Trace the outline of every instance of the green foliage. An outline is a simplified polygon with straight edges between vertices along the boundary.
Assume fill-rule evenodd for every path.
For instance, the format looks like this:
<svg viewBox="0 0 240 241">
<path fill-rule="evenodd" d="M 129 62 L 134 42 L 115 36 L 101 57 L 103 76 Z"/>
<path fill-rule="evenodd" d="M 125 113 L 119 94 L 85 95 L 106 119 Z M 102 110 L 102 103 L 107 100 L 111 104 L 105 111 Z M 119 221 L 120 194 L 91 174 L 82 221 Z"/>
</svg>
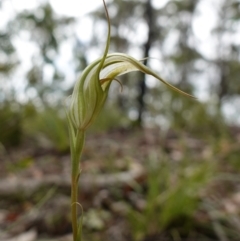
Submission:
<svg viewBox="0 0 240 241">
<path fill-rule="evenodd" d="M 129 118 L 122 113 L 117 106 L 109 103 L 107 103 L 104 107 L 100 114 L 99 113 L 98 119 L 94 121 L 92 126 L 91 126 L 89 131 L 92 132 L 104 132 L 113 129 L 121 127 L 127 127 L 131 124 Z"/>
<path fill-rule="evenodd" d="M 173 94 L 171 99 L 170 110 L 170 114 L 172 114 L 172 128 L 176 130 L 187 130 L 193 134 L 199 136 L 203 136 L 207 137 L 206 134 L 211 132 L 211 134 L 217 136 L 221 136 L 227 133 L 227 128 L 225 124 L 224 118 L 220 111 L 214 103 L 208 102 L 204 103 L 198 102 L 191 102 L 186 99 L 181 99 L 177 96 Z"/>
<path fill-rule="evenodd" d="M 229 164 L 233 167 L 234 171 L 239 172 L 240 170 L 240 159 L 239 161 L 240 154 L 240 150 L 238 149 L 234 149 L 236 150 L 231 150 L 231 151 L 228 156 L 227 159 Z"/>
<path fill-rule="evenodd" d="M 161 112 L 161 116 L 167 120 L 168 126 L 176 131 L 185 131 L 191 133 L 192 135 L 207 139 L 212 138 L 213 134 L 216 137 L 227 136 L 229 135 L 229 131 L 222 113 L 218 106 L 218 104 L 212 101 L 204 102 L 194 101 L 187 98 L 182 98 L 177 94 L 173 92 L 166 93 L 166 91 L 163 87 L 162 90 L 152 89 L 150 94 L 157 95 L 159 96 L 154 99 L 152 97 L 149 101 L 148 111 L 154 118 L 160 114 Z"/>
<path fill-rule="evenodd" d="M 39 45 L 44 62 L 49 63 L 53 63 L 55 54 L 59 47 L 61 40 L 66 36 L 62 33 L 55 33 L 59 28 L 63 28 L 67 25 L 73 23 L 74 19 L 72 18 L 60 17 L 55 13 L 50 4 L 46 3 L 47 4 L 43 4 L 36 9 L 30 11 L 26 11 L 19 13 L 15 20 L 11 24 L 12 28 L 17 30 L 22 29 L 29 31 L 31 35 L 32 40 L 36 42 Z"/>
<path fill-rule="evenodd" d="M 169 160 L 163 160 L 160 164 L 151 166 L 151 159 L 148 174 L 148 180 L 146 198 L 146 204 L 144 208 L 141 212 L 132 209 L 128 216 L 134 240 L 142 240 L 147 235 L 153 235 L 159 233 L 164 230 L 168 229 L 170 233 L 177 228 L 180 235 L 187 235 L 190 231 L 194 224 L 194 214 L 198 208 L 201 202 L 201 193 L 209 181 L 213 173 L 213 166 L 208 162 L 203 160 L 201 163 L 192 163 L 192 160 L 185 159 L 178 163 L 173 163 Z"/>
<path fill-rule="evenodd" d="M 65 152 L 69 149 L 69 145 L 67 137 L 68 134 L 66 120 L 64 111 L 64 113 L 59 112 L 57 107 L 55 108 L 49 107 L 41 111 L 36 112 L 35 115 L 25 119 L 24 126 L 25 131 L 27 136 L 34 139 L 41 145 L 45 147 L 52 147 L 61 152 Z M 64 110 L 64 106 L 60 109 Z"/>
<path fill-rule="evenodd" d="M 30 99 L 34 98 L 36 95 L 44 104 L 48 105 L 51 101 L 56 103 L 65 93 L 66 89 L 61 86 L 61 82 L 64 80 L 65 74 L 63 70 L 58 67 L 57 60 L 59 56 L 61 44 L 68 38 L 69 31 L 66 30 L 70 25 L 74 23 L 74 18 L 70 17 L 65 17 L 57 15 L 52 7 L 50 3 L 43 3 L 35 9 L 27 10 L 18 13 L 8 24 L 9 31 L 6 34 L 7 37 L 11 33 L 10 39 L 16 36 L 21 40 L 26 41 L 34 45 L 37 50 L 34 52 L 30 51 L 29 53 L 32 57 L 31 64 L 27 71 L 23 72 L 23 67 L 20 73 L 25 75 L 27 82 L 25 88 L 25 95 Z M 6 72 L 11 66 L 8 61 L 12 59 L 9 55 L 9 60 L 5 63 L 0 63 L 0 72 L 2 68 Z M 10 49 L 11 46 L 7 46 L 4 42 L 8 42 L 4 39 L 4 35 L 0 33 L 0 40 L 3 39 L 0 46 L 4 44 L 5 49 Z M 30 96 L 29 92 L 34 91 L 35 95 L 34 97 Z M 22 40 L 22 35 L 24 36 Z"/>
<path fill-rule="evenodd" d="M 1 52 L 5 52 L 4 53 L 9 55 L 13 53 L 14 53 L 15 49 L 11 41 L 11 40 L 10 36 L 8 32 L 0 32 L 0 48 Z"/>
<path fill-rule="evenodd" d="M 1 104 L 0 105 L 0 141 L 3 145 L 11 147 L 12 146 L 16 146 L 20 144 L 22 136 L 22 116 L 19 109 L 20 107 L 21 106 L 14 102 L 12 103 L 6 101 Z"/>
<path fill-rule="evenodd" d="M 17 64 L 17 60 L 14 57 L 15 49 L 12 43 L 11 38 L 11 34 L 7 31 L 0 31 L 0 52 L 1 56 L 0 67 L 0 73 L 5 75 L 10 73 Z"/>
<path fill-rule="evenodd" d="M 8 171 L 12 172 L 16 172 L 26 169 L 32 165 L 34 161 L 35 160 L 31 157 L 26 157 L 22 159 L 21 159 L 14 163 L 12 163 L 10 162 L 7 166 Z"/>
</svg>

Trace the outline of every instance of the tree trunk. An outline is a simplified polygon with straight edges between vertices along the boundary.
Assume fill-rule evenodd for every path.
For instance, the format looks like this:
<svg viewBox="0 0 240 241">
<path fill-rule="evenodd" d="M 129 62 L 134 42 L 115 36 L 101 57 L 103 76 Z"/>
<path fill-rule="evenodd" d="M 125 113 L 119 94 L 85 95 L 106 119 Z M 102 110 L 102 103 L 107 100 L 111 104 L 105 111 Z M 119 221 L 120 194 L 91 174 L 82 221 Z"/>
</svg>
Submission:
<svg viewBox="0 0 240 241">
<path fill-rule="evenodd" d="M 145 17 L 148 25 L 148 37 L 146 42 L 144 45 L 144 57 L 148 57 L 150 51 L 154 36 L 154 29 L 153 12 L 153 8 L 151 2 L 151 0 L 147 0 L 146 5 Z M 146 84 L 146 75 L 142 73 L 140 73 L 140 82 L 139 87 L 138 106 L 138 111 L 137 126 L 142 126 L 143 114 L 145 108 L 144 97 L 146 93 L 147 89 Z M 145 59 L 144 62 L 145 65 L 147 65 L 148 61 L 148 59 Z"/>
</svg>

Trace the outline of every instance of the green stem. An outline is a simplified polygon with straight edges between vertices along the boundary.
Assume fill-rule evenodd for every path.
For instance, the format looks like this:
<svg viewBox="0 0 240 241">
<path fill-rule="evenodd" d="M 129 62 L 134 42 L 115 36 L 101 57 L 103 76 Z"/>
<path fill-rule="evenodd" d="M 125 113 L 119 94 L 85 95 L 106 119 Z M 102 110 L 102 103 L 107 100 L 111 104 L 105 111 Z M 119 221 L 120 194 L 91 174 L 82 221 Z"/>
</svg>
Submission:
<svg viewBox="0 0 240 241">
<path fill-rule="evenodd" d="M 85 137 L 85 133 L 84 131 L 78 130 L 76 136 L 75 142 L 74 144 L 75 148 L 73 148 L 72 159 L 72 164 L 71 191 L 71 212 L 72 222 L 73 236 L 73 240 L 75 241 L 79 241 L 78 238 L 80 234 L 78 234 L 78 213 L 77 209 L 78 197 L 78 181 L 80 173 L 80 167 L 79 169 L 81 155 L 84 144 Z"/>
</svg>

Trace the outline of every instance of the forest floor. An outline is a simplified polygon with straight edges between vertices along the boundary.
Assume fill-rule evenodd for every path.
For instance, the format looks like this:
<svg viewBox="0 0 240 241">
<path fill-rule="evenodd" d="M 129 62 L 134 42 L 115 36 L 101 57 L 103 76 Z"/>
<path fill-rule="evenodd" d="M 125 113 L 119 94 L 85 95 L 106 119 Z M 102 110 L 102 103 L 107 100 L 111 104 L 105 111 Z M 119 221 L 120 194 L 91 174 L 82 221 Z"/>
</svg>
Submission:
<svg viewBox="0 0 240 241">
<path fill-rule="evenodd" d="M 185 240 L 189 241 L 240 240 L 240 178 L 238 174 L 240 170 L 240 133 L 239 129 L 232 131 L 229 136 L 217 139 L 213 137 L 203 138 L 196 138 L 187 133 L 170 131 L 164 132 L 158 129 L 128 130 L 122 128 L 104 133 L 91 134 L 87 135 L 86 144 L 82 155 L 79 199 L 84 211 L 83 230 L 83 240 L 94 241 L 107 240 L 122 241 L 150 241 L 167 240 L 176 241 Z M 28 241 L 71 241 L 70 203 L 70 157 L 68 153 L 60 153 L 52 149 L 36 147 L 30 142 L 26 142 L 22 147 L 6 150 L 3 147 L 0 151 L 0 241 L 7 241 L 23 240 Z"/>
</svg>

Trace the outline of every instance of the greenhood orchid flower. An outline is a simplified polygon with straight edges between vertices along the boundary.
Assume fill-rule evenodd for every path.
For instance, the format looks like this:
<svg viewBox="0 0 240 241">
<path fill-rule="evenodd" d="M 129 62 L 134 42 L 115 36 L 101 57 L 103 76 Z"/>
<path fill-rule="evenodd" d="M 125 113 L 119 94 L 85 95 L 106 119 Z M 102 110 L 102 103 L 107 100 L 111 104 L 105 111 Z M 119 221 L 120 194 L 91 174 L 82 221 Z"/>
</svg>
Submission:
<svg viewBox="0 0 240 241">
<path fill-rule="evenodd" d="M 108 31 L 105 49 L 103 56 L 86 67 L 81 76 L 77 81 L 74 88 L 67 111 L 68 122 L 69 126 L 69 133 L 72 168 L 71 181 L 71 214 L 72 218 L 73 240 L 76 241 L 81 241 L 82 227 L 82 214 L 80 220 L 78 218 L 78 212 L 77 207 L 79 206 L 82 212 L 81 206 L 78 202 L 78 182 L 80 175 L 80 169 L 79 169 L 82 150 L 84 145 L 85 135 L 85 131 L 92 123 L 102 109 L 106 100 L 110 86 L 113 80 L 116 80 L 116 77 L 133 71 L 139 71 L 152 76 L 159 80 L 172 89 L 192 98 L 192 96 L 178 89 L 165 81 L 155 72 L 141 62 L 126 54 L 116 53 L 108 54 L 110 42 L 110 22 L 108 12 L 106 6 L 105 1 L 103 0 L 104 5 L 108 22 Z"/>
<path fill-rule="evenodd" d="M 97 116 L 103 107 L 106 100 L 111 82 L 118 76 L 134 71 L 140 71 L 146 74 L 151 75 L 162 82 L 169 87 L 174 90 L 178 92 L 187 96 L 192 97 L 192 96 L 178 89 L 165 81 L 155 72 L 148 67 L 144 65 L 139 61 L 128 55 L 127 54 L 117 53 L 108 54 L 109 47 L 110 41 L 110 22 L 108 14 L 105 3 L 103 0 L 105 8 L 108 22 L 108 32 L 106 45 L 103 57 L 90 64 L 83 72 L 81 76 L 76 83 L 71 98 L 69 117 L 74 127 L 79 130 L 86 130 L 93 121 Z"/>
</svg>

